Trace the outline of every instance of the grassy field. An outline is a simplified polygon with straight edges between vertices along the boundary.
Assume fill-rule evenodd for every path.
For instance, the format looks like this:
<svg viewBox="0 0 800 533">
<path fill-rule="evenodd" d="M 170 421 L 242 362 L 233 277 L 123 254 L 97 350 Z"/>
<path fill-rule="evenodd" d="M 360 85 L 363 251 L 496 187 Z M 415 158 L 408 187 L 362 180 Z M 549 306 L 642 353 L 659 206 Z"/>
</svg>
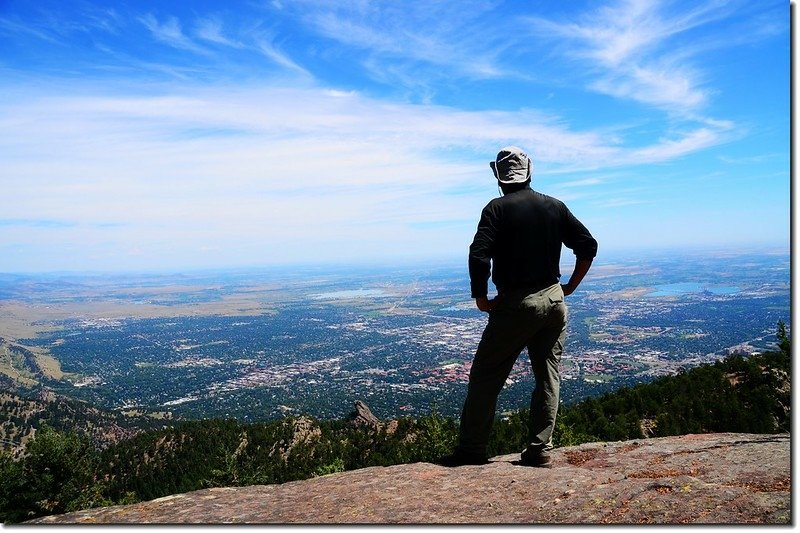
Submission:
<svg viewBox="0 0 800 533">
<path fill-rule="evenodd" d="M 0 346 L 0 372 L 21 384 L 27 386 L 32 386 L 37 384 L 33 370 L 27 367 L 23 357 L 17 353 L 6 343 Z"/>
<path fill-rule="evenodd" d="M 52 356 L 43 349 L 39 348 L 30 348 L 35 354 L 36 362 L 43 374 L 47 377 L 56 380 L 64 379 L 65 375 L 61 368 L 60 362 L 56 358 Z"/>
</svg>

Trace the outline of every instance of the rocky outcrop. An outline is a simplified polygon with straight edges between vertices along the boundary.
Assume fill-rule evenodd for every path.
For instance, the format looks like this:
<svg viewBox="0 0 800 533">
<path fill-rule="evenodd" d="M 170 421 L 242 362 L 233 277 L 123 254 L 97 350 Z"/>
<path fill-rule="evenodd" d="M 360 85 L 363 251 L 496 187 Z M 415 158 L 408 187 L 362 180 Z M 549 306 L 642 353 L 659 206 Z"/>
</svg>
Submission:
<svg viewBox="0 0 800 533">
<path fill-rule="evenodd" d="M 387 422 L 383 422 L 376 416 L 372 412 L 365 402 L 357 399 L 354 403 L 355 410 L 351 413 L 347 419 L 349 424 L 357 428 L 366 428 L 371 429 L 377 432 L 383 430 L 388 434 L 394 433 L 398 426 L 398 420 L 390 420 Z"/>
<path fill-rule="evenodd" d="M 302 444 L 310 444 L 319 440 L 322 435 L 322 431 L 314 420 L 306 416 L 289 419 L 286 423 L 289 427 L 291 435 L 290 438 L 276 442 L 271 451 L 270 455 L 276 453 L 280 454 L 283 460 L 287 461 L 289 456 L 294 448 Z"/>
<path fill-rule="evenodd" d="M 356 400 L 354 403 L 355 411 L 351 413 L 348 419 L 350 424 L 356 427 L 369 427 L 379 429 L 382 425 L 381 421 L 375 416 L 364 402 L 360 400 Z"/>
<path fill-rule="evenodd" d="M 540 523 L 595 524 L 617 523 L 636 524 L 708 524 L 791 523 L 790 435 L 706 434 L 609 443 L 594 443 L 554 450 L 552 468 L 533 468 L 514 465 L 519 455 L 496 456 L 489 465 L 447 468 L 425 463 L 370 468 L 277 485 L 207 489 L 131 505 L 96 509 L 38 519 L 38 523 L 180 524 L 185 523 L 323 524 L 364 523 L 436 524 L 459 523 L 527 524 Z"/>
</svg>

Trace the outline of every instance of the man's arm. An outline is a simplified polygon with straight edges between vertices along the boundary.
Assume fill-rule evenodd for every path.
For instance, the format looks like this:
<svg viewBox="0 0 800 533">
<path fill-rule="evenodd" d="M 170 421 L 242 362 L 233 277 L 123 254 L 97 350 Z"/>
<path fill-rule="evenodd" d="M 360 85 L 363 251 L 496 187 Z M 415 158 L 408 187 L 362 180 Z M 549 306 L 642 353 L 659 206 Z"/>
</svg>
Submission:
<svg viewBox="0 0 800 533">
<path fill-rule="evenodd" d="M 592 264 L 592 259 L 576 259 L 574 270 L 567 284 L 562 284 L 561 286 L 565 296 L 572 294 L 577 288 L 589 270 Z"/>
<path fill-rule="evenodd" d="M 496 236 L 496 223 L 494 213 L 488 204 L 482 212 L 478 227 L 469 251 L 469 269 L 471 292 L 472 297 L 475 298 L 478 309 L 484 312 L 488 312 L 494 308 L 495 303 L 494 299 L 489 300 L 487 296 L 488 290 L 488 282 L 491 272 L 491 258 Z"/>
<path fill-rule="evenodd" d="M 593 259 L 596 255 L 598 246 L 596 241 L 586 227 L 564 206 L 564 220 L 565 228 L 564 244 L 574 252 L 576 257 L 576 263 L 569 281 L 565 284 L 561 284 L 565 296 L 572 294 L 577 288 L 589 270 L 591 266 Z"/>
<path fill-rule="evenodd" d="M 484 296 L 475 298 L 477 307 L 480 311 L 484 312 L 488 312 L 493 311 L 497 303 L 497 300 L 499 296 L 491 299 L 491 300 L 486 296 Z"/>
</svg>

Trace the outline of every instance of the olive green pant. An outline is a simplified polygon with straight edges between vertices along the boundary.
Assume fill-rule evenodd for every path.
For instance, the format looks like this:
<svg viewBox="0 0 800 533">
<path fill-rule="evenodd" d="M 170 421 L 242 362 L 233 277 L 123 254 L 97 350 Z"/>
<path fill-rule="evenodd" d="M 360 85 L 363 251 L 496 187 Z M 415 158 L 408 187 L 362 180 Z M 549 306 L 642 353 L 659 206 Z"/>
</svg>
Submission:
<svg viewBox="0 0 800 533">
<path fill-rule="evenodd" d="M 552 435 L 558 410 L 560 381 L 559 366 L 566 335 L 567 310 L 560 283 L 537 292 L 519 291 L 501 294 L 494 310 L 489 313 L 489 319 L 476 352 L 470 372 L 468 390 L 461 417 L 459 437 L 459 449 L 467 453 L 486 454 L 489 436 L 494 421 L 497 398 L 522 350 L 527 348 L 535 381 L 535 388 L 531 396 L 528 447 L 533 452 L 544 452 L 552 448 Z"/>
</svg>

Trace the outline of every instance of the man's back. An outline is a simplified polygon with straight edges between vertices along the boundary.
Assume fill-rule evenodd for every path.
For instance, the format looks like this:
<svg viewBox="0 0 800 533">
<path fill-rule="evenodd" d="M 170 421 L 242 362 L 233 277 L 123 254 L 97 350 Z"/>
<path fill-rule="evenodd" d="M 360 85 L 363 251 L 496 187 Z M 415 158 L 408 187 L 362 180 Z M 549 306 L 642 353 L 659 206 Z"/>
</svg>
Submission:
<svg viewBox="0 0 800 533">
<path fill-rule="evenodd" d="M 490 271 L 495 285 L 500 292 L 521 288 L 543 288 L 558 282 L 560 276 L 559 265 L 562 244 L 573 250 L 578 258 L 593 258 L 596 252 L 597 244 L 583 224 L 575 218 L 565 205 L 559 200 L 525 187 L 492 200 L 483 210 L 476 234 L 470 249 L 469 264 L 473 297 L 485 295 Z"/>
</svg>

